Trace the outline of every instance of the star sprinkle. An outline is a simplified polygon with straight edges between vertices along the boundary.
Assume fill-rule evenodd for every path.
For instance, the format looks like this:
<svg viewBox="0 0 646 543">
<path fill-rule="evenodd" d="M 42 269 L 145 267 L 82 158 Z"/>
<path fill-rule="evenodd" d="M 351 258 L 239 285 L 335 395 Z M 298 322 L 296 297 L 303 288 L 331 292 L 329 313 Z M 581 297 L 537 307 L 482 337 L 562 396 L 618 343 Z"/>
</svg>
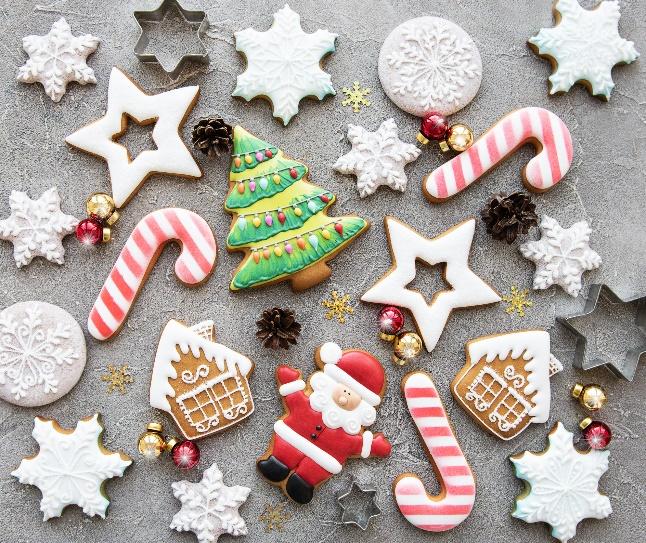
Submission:
<svg viewBox="0 0 646 543">
<path fill-rule="evenodd" d="M 555 17 L 558 22 L 554 28 L 542 28 L 538 34 L 528 40 L 539 55 L 549 59 L 555 66 L 555 71 L 549 78 L 551 94 L 568 91 L 576 82 L 585 82 L 592 94 L 608 100 L 615 85 L 610 72 L 616 64 L 628 64 L 640 57 L 632 41 L 624 40 L 619 34 L 618 25 L 620 17 L 619 3 L 615 1 L 603 1 L 592 10 L 587 10 L 581 7 L 577 0 L 558 0 L 554 7 Z"/>
<path fill-rule="evenodd" d="M 360 82 L 354 81 L 352 87 L 343 87 L 342 92 L 348 97 L 341 102 L 341 106 L 352 106 L 354 112 L 357 113 L 361 110 L 362 105 L 367 107 L 371 105 L 371 101 L 365 98 L 372 90 L 369 88 L 361 88 Z"/>
<path fill-rule="evenodd" d="M 335 94 L 330 75 L 322 70 L 320 64 L 324 56 L 335 51 L 335 40 L 337 35 L 325 30 L 318 30 L 312 34 L 308 34 L 303 31 L 300 22 L 300 16 L 286 5 L 274 15 L 274 23 L 268 31 L 260 32 L 250 28 L 234 33 L 236 41 L 236 49 L 246 57 L 247 69 L 237 77 L 237 85 L 232 96 L 239 96 L 248 101 L 259 96 L 268 98 L 272 103 L 274 117 L 280 118 L 286 126 L 294 115 L 298 113 L 298 106 L 301 99 L 310 96 L 314 96 L 321 100 L 328 94 Z"/>
<path fill-rule="evenodd" d="M 592 230 L 586 221 L 580 221 L 566 229 L 562 228 L 556 220 L 544 214 L 539 225 L 541 233 L 541 240 L 523 243 L 519 248 L 523 256 L 535 263 L 536 267 L 533 283 L 533 289 L 538 290 L 546 289 L 554 284 L 561 286 L 567 293 L 574 297 L 578 296 L 582 286 L 582 274 L 586 271 L 596 269 L 602 264 L 601 257 L 589 247 L 589 241 Z"/>
<path fill-rule="evenodd" d="M 552 536 L 565 543 L 575 536 L 577 523 L 587 518 L 605 519 L 613 512 L 608 497 L 599 493 L 598 488 L 599 479 L 608 469 L 608 451 L 591 450 L 581 453 L 573 447 L 573 434 L 565 429 L 562 423 L 558 422 L 548 436 L 549 442 L 547 449 L 540 453 L 525 452 L 511 457 L 511 461 L 514 465 L 517 477 L 527 482 L 529 489 L 516 499 L 516 506 L 512 516 L 529 523 L 546 522 L 552 526 Z"/>
<path fill-rule="evenodd" d="M 68 136 L 65 141 L 72 146 L 104 159 L 108 165 L 111 179 L 113 198 L 117 208 L 123 207 L 147 178 L 153 174 L 168 174 L 197 179 L 203 174 L 179 135 L 179 130 L 192 109 L 199 95 L 199 87 L 195 86 L 179 88 L 156 95 L 147 95 L 123 72 L 113 67 L 110 78 L 108 92 L 108 105 L 106 113 L 103 117 Z M 114 141 L 126 132 L 128 117 L 141 125 L 155 123 L 152 136 L 156 149 L 143 151 L 132 161 L 126 147 Z"/>
<path fill-rule="evenodd" d="M 191 531 L 195 533 L 199 543 L 215 543 L 223 533 L 235 536 L 247 535 L 248 530 L 244 520 L 237 510 L 246 501 L 251 490 L 245 487 L 237 486 L 229 487 L 224 484 L 222 473 L 214 462 L 204 473 L 200 483 L 194 483 L 183 480 L 172 484 L 173 494 L 182 504 L 180 511 L 174 515 L 170 527 L 180 532 L 185 531 Z"/>
<path fill-rule="evenodd" d="M 346 321 L 346 315 L 354 313 L 354 309 L 350 304 L 350 295 L 340 295 L 336 290 L 331 292 L 331 298 L 322 301 L 322 305 L 329 310 L 325 314 L 325 319 L 330 320 L 336 318 L 339 323 L 344 324 Z"/>
<path fill-rule="evenodd" d="M 291 515 L 285 510 L 285 502 L 281 502 L 276 505 L 267 504 L 263 512 L 258 518 L 265 524 L 265 532 L 278 531 L 283 531 L 285 522 L 291 519 Z"/>
<path fill-rule="evenodd" d="M 404 169 L 405 165 L 417 159 L 422 151 L 414 145 L 402 142 L 398 137 L 398 128 L 392 118 L 383 122 L 375 132 L 366 131 L 363 127 L 349 124 L 347 136 L 352 145 L 352 151 L 338 158 L 333 168 L 343 174 L 351 174 L 357 176 L 357 187 L 362 198 L 374 193 L 380 185 L 386 185 L 395 190 L 404 191 L 407 184 L 407 179 Z"/>
<path fill-rule="evenodd" d="M 11 241 L 14 247 L 14 257 L 18 268 L 27 265 L 35 258 L 41 256 L 54 263 L 63 264 L 65 251 L 61 241 L 64 237 L 74 232 L 79 220 L 73 216 L 65 214 L 60 209 L 61 200 L 56 187 L 52 187 L 46 191 L 36 200 L 30 199 L 26 193 L 15 190 L 11 192 L 10 201 L 11 214 L 8 218 L 0 221 L 0 239 Z"/>
<path fill-rule="evenodd" d="M 533 307 L 533 302 L 527 299 L 529 291 L 529 289 L 519 290 L 517 286 L 513 285 L 511 288 L 511 294 L 502 296 L 502 300 L 510 305 L 504 310 L 508 314 L 512 314 L 517 313 L 520 318 L 525 317 L 525 307 Z"/>
<path fill-rule="evenodd" d="M 47 95 L 55 102 L 59 102 L 66 91 L 66 87 L 68 83 L 75 81 L 83 85 L 97 82 L 93 70 L 85 64 L 87 57 L 97 49 L 100 39 L 89 34 L 73 36 L 70 27 L 63 17 L 53 24 L 49 33 L 43 36 L 31 35 L 23 38 L 23 49 L 30 57 L 24 65 L 19 68 L 17 78 L 20 82 L 31 83 L 38 82 L 42 84 Z"/>
<path fill-rule="evenodd" d="M 37 486 L 42 494 L 40 509 L 44 514 L 44 520 L 54 517 L 59 517 L 66 506 L 74 504 L 82 508 L 84 513 L 89 516 L 99 515 L 104 519 L 109 502 L 103 488 L 106 480 L 115 477 L 121 477 L 132 461 L 126 454 L 109 452 L 102 444 L 101 438 L 103 427 L 98 414 L 78 422 L 75 430 L 63 430 L 56 421 L 36 417 L 32 436 L 38 442 L 40 449 L 36 455 L 22 460 L 19 467 L 11 473 L 22 483 Z"/>
<path fill-rule="evenodd" d="M 125 394 L 127 390 L 126 385 L 134 382 L 134 378 L 129 374 L 129 365 L 122 365 L 118 368 L 112 364 L 107 365 L 108 373 L 101 376 L 101 380 L 108 383 L 107 392 L 111 394 L 113 391 L 118 390 L 121 394 Z"/>
</svg>

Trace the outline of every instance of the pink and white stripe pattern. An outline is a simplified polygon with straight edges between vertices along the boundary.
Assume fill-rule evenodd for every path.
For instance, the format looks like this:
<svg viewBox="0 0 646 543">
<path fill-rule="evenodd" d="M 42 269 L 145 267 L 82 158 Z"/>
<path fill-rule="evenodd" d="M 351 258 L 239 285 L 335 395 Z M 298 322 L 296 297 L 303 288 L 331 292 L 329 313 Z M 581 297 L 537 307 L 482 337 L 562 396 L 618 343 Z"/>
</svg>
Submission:
<svg viewBox="0 0 646 543">
<path fill-rule="evenodd" d="M 434 384 L 429 375 L 424 372 L 413 372 L 404 377 L 402 385 L 408 408 L 428 451 L 430 457 L 440 478 L 442 492 L 437 496 L 428 495 L 421 480 L 417 476 L 410 474 L 402 474 L 395 482 L 394 490 L 396 502 L 401 512 L 408 521 L 416 527 L 425 531 L 438 532 L 450 530 L 465 520 L 471 512 L 475 499 L 475 481 L 470 468 L 453 433 L 445 411 Z"/>
<path fill-rule="evenodd" d="M 546 109 L 534 107 L 527 107 L 513 111 L 501 119 L 486 132 L 466 151 L 458 155 L 424 178 L 423 184 L 424 192 L 427 198 L 435 202 L 443 201 L 459 193 L 512 154 L 525 143 L 534 143 L 538 153 L 528 163 L 523 172 L 523 179 L 528 189 L 540 192 L 548 190 L 561 180 L 569 170 L 573 157 L 572 139 L 568 128 L 558 116 Z"/>
<path fill-rule="evenodd" d="M 152 212 L 141 220 L 133 231 L 121 252 L 102 289 L 90 313 L 88 320 L 88 329 L 92 336 L 99 340 L 105 340 L 116 334 L 123 324 L 140 289 L 166 243 L 175 240 L 181 244 L 181 253 L 175 264 L 175 272 L 180 281 L 188 285 L 196 285 L 207 279 L 214 269 L 217 251 L 216 242 L 211 229 L 203 218 L 195 213 L 184 209 L 166 208 Z"/>
</svg>

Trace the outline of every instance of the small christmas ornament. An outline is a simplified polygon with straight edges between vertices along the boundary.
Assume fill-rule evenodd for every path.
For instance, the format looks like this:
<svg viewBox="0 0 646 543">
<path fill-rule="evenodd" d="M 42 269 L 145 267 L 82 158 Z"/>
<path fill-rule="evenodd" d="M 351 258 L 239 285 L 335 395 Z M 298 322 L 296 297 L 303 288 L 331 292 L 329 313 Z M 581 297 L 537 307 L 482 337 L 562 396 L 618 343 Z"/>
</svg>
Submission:
<svg viewBox="0 0 646 543">
<path fill-rule="evenodd" d="M 341 102 L 341 106 L 351 106 L 356 114 L 361 110 L 361 106 L 365 106 L 367 107 L 371 105 L 371 101 L 365 97 L 371 92 L 371 88 L 362 88 L 359 82 L 355 80 L 351 88 L 347 87 L 343 87 L 342 92 L 348 97 Z"/>
<path fill-rule="evenodd" d="M 156 422 L 152 422 L 147 425 L 146 430 L 139 438 L 138 443 L 138 450 L 145 458 L 150 459 L 157 458 L 161 456 L 165 449 L 165 441 L 162 435 L 163 428 L 161 424 Z"/>
<path fill-rule="evenodd" d="M 612 438 L 612 433 L 608 425 L 600 421 L 592 420 L 589 416 L 580 422 L 579 426 L 583 432 L 583 436 L 591 449 L 596 450 L 601 450 L 606 448 L 609 444 Z"/>
<path fill-rule="evenodd" d="M 530 228 L 538 225 L 538 217 L 535 211 L 535 205 L 531 200 L 530 195 L 522 192 L 516 192 L 509 195 L 502 193 L 494 195 L 481 211 L 481 216 L 487 227 L 487 231 L 495 240 L 503 240 L 510 244 L 514 242 L 519 234 L 527 234 Z"/>
<path fill-rule="evenodd" d="M 75 233 L 78 241 L 85 245 L 97 245 L 100 243 L 108 243 L 111 239 L 111 226 L 118 220 L 120 215 L 116 209 L 114 201 L 110 195 L 103 193 L 94 193 L 87 198 L 86 205 L 86 210 L 88 217 L 79 222 Z"/>
<path fill-rule="evenodd" d="M 474 138 L 473 132 L 470 127 L 463 123 L 459 123 L 449 126 L 447 118 L 439 112 L 432 111 L 423 117 L 417 137 L 417 139 L 421 144 L 425 145 L 431 141 L 437 141 L 441 150 L 444 152 L 451 150 L 458 152 L 462 152 L 466 150 L 473 144 Z"/>
<path fill-rule="evenodd" d="M 423 343 L 419 335 L 413 332 L 407 331 L 396 335 L 393 344 L 393 350 L 392 361 L 396 364 L 402 366 L 419 355 L 423 348 Z"/>
<path fill-rule="evenodd" d="M 400 332 L 404 324 L 404 316 L 401 310 L 394 306 L 385 306 L 380 311 L 378 317 L 378 322 L 380 333 L 379 335 L 381 339 L 388 341 L 392 341 L 395 339 L 395 335 Z"/>
<path fill-rule="evenodd" d="M 97 245 L 105 239 L 109 241 L 111 234 L 110 228 L 106 229 L 102 226 L 101 222 L 95 219 L 87 218 L 79 222 L 75 230 L 75 236 L 80 243 L 84 245 Z"/>
<path fill-rule="evenodd" d="M 605 392 L 601 386 L 596 384 L 590 384 L 584 385 L 577 383 L 572 389 L 571 393 L 574 398 L 578 399 L 580 404 L 586 409 L 593 412 L 599 410 L 605 405 L 607 398 Z"/>
<path fill-rule="evenodd" d="M 472 129 L 464 123 L 456 123 L 449 128 L 446 140 L 440 143 L 441 150 L 445 152 L 450 149 L 456 152 L 462 152 L 468 149 L 473 144 L 474 136 Z"/>
<path fill-rule="evenodd" d="M 259 329 L 255 334 L 263 343 L 264 347 L 275 349 L 289 349 L 290 344 L 295 345 L 301 330 L 301 326 L 295 319 L 294 311 L 289 309 L 275 308 L 264 310 L 261 317 L 256 323 Z"/>
<path fill-rule="evenodd" d="M 226 124 L 222 118 L 212 116 L 201 120 L 194 126 L 192 133 L 192 142 L 194 147 L 209 157 L 218 156 L 229 151 L 233 143 L 233 129 L 230 125 Z"/>
<path fill-rule="evenodd" d="M 172 438 L 166 442 L 165 449 L 169 451 L 173 462 L 179 469 L 185 470 L 189 470 L 193 468 L 199 463 L 200 457 L 200 450 L 197 444 L 190 440 L 177 440 L 176 438 Z"/>
</svg>

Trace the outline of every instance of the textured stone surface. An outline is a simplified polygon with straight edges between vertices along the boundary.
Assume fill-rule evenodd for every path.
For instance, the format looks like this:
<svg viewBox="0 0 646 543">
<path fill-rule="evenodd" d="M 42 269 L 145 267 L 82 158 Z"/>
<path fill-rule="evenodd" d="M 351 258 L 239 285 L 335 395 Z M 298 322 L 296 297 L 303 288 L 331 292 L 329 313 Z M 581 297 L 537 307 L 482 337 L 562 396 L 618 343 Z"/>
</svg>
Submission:
<svg viewBox="0 0 646 543">
<path fill-rule="evenodd" d="M 204 41 L 211 55 L 211 65 L 191 67 L 180 81 L 202 86 L 202 95 L 183 133 L 188 142 L 192 125 L 201 115 L 219 113 L 310 165 L 313 181 L 339 195 L 333 212 L 355 212 L 373 221 L 373 228 L 332 262 L 333 278 L 303 294 L 293 295 L 285 284 L 253 292 L 229 293 L 227 283 L 240 258 L 222 249 L 216 272 L 206 286 L 191 290 L 179 285 L 172 271 L 178 248 L 168 248 L 155 267 L 120 336 L 103 344 L 88 337 L 88 363 L 79 384 L 64 399 L 38 410 L 0 404 L 0 510 L 4 511 L 2 541 L 28 542 L 132 541 L 192 542 L 192 536 L 167 529 L 178 506 L 169 484 L 185 478 L 199 482 L 201 470 L 217 460 L 228 484 L 240 484 L 254 489 L 241 511 L 250 529 L 245 541 L 280 542 L 306 538 L 310 541 L 432 541 L 550 542 L 548 526 L 526 524 L 509 516 L 523 484 L 514 477 L 508 455 L 527 449 L 543 450 L 548 430 L 559 419 L 572 432 L 584 414 L 568 392 L 575 381 L 597 381 L 606 387 L 610 400 L 599 416 L 614 428 L 609 471 L 601 480 L 601 490 L 610 496 L 614 512 L 607 520 L 582 522 L 575 542 L 634 541 L 644 515 L 643 458 L 645 371 L 642 363 L 632 384 L 614 379 L 604 368 L 585 373 L 572 369 L 573 338 L 553 321 L 555 316 L 580 311 L 584 300 L 571 298 L 556 288 L 530 294 L 534 304 L 524 319 L 507 315 L 501 306 L 455 312 L 433 355 L 424 354 L 410 367 L 431 371 L 475 475 L 479 491 L 472 516 L 453 532 L 429 536 L 415 530 L 398 512 L 391 494 L 391 482 L 402 471 L 418 472 L 432 492 L 437 486 L 397 386 L 406 369 L 387 364 L 389 387 L 375 429 L 385 431 L 395 444 L 391 460 L 354 461 L 321 489 L 308 507 L 287 506 L 292 518 L 284 533 L 266 533 L 258 518 L 266 504 L 281 501 L 280 493 L 261 479 L 254 468 L 255 457 L 264 451 L 273 421 L 282 413 L 272 374 L 278 362 L 288 362 L 311 373 L 313 349 L 327 339 L 371 351 L 386 362 L 390 350 L 374 334 L 377 306 L 359 304 L 345 325 L 325 320 L 321 301 L 335 288 L 356 300 L 390 265 L 382 221 L 389 212 L 431 236 L 479 211 L 491 192 L 520 188 L 519 171 L 533 153 L 528 147 L 473 187 L 443 205 L 430 205 L 421 194 L 421 177 L 445 159 L 431 146 L 407 170 L 410 185 L 404 195 L 383 189 L 362 201 L 353 178 L 334 173 L 330 165 L 350 147 L 345 138 L 347 122 L 375 130 L 386 117 L 395 117 L 402 139 L 413 142 L 420 121 L 399 110 L 385 97 L 377 78 L 379 45 L 394 26 L 412 17 L 431 15 L 452 19 L 473 36 L 483 56 L 483 84 L 474 102 L 451 120 L 468 122 L 478 134 L 511 109 L 531 105 L 552 108 L 569 126 L 575 141 L 575 161 L 569 175 L 557 188 L 536 198 L 538 210 L 566 224 L 586 218 L 593 228 L 592 245 L 605 261 L 600 269 L 585 275 L 584 294 L 592 281 L 606 281 L 621 294 L 646 293 L 644 216 L 646 161 L 642 153 L 646 130 L 646 60 L 614 69 L 616 88 L 609 103 L 598 101 L 579 86 L 562 97 L 547 97 L 548 63 L 533 55 L 524 42 L 540 28 L 553 25 L 549 2 L 516 2 L 513 14 L 505 1 L 443 0 L 427 3 L 399 0 L 289 3 L 301 15 L 306 32 L 325 27 L 339 34 L 336 52 L 323 62 L 338 92 L 355 80 L 372 89 L 371 106 L 356 114 L 339 104 L 344 96 L 302 102 L 299 115 L 285 129 L 261 99 L 247 103 L 229 96 L 245 63 L 233 47 L 233 31 L 251 26 L 264 31 L 282 2 L 187 2 L 185 6 L 206 8 L 212 25 Z M 65 147 L 64 136 L 98 117 L 105 108 L 109 71 L 114 64 L 123 68 L 149 92 L 174 86 L 159 67 L 142 65 L 131 52 L 139 33 L 131 11 L 156 5 L 156 1 L 112 2 L 62 0 L 38 7 L 34 0 L 4 3 L 0 23 L 5 60 L 0 67 L 2 82 L 2 182 L 0 186 L 0 215 L 7 216 L 10 189 L 27 190 L 34 198 L 56 182 L 61 192 L 64 211 L 82 217 L 87 194 L 110 189 L 104 162 Z M 168 458 L 148 465 L 136 453 L 136 439 L 148 421 L 161 419 L 172 433 L 173 421 L 148 407 L 148 388 L 156 341 L 164 324 L 172 317 L 193 323 L 215 317 L 218 339 L 256 361 L 251 383 L 258 407 L 249 420 L 201 443 L 201 468 L 182 475 Z M 208 161 L 199 156 L 206 175 L 197 183 L 159 176 L 149 180 L 123 211 L 111 244 L 97 249 L 79 246 L 71 236 L 65 240 L 66 264 L 60 267 L 40 259 L 17 271 L 9 243 L 0 243 L 0 306 L 35 298 L 57 304 L 69 311 L 83 326 L 94 299 L 130 231 L 143 215 L 162 206 L 182 206 L 204 215 L 223 249 L 231 218 L 221 209 L 227 189 L 228 159 Z M 545 426 L 533 425 L 516 439 L 506 443 L 484 433 L 450 397 L 449 383 L 464 361 L 464 341 L 481 335 L 531 327 L 550 329 L 554 353 L 566 368 L 552 380 L 553 413 Z M 123 478 L 106 484 L 111 503 L 106 520 L 88 520 L 73 506 L 59 518 L 42 524 L 37 488 L 21 485 L 9 475 L 23 457 L 37 452 L 31 436 L 34 415 L 55 417 L 67 428 L 96 411 L 104 414 L 106 447 L 130 454 L 136 461 Z M 89 32 L 102 38 L 100 47 L 89 59 L 98 79 L 97 86 L 71 85 L 59 104 L 51 103 L 40 86 L 17 83 L 14 72 L 25 60 L 20 39 L 27 33 L 45 33 L 62 12 L 75 32 Z M 492 241 L 479 220 L 472 256 L 472 267 L 500 291 L 531 286 L 533 265 L 521 257 L 516 246 Z M 267 306 L 286 303 L 295 308 L 304 331 L 298 346 L 284 353 L 264 351 L 254 337 L 256 316 Z M 352 475 L 379 488 L 378 503 L 384 512 L 365 532 L 340 525 L 335 493 L 346 487 Z M 623 0 L 620 32 L 645 54 L 646 4 L 637 0 Z M 100 378 L 108 363 L 131 364 L 135 381 L 126 395 L 109 394 Z M 432 285 L 440 284 L 432 273 L 422 275 Z"/>
</svg>

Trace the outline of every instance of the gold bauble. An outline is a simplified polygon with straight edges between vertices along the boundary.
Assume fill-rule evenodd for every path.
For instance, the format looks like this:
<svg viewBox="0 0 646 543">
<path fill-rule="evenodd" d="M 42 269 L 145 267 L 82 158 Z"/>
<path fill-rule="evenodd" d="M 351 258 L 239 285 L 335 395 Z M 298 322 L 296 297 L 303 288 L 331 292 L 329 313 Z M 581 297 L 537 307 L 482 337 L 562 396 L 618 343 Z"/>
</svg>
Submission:
<svg viewBox="0 0 646 543">
<path fill-rule="evenodd" d="M 453 151 L 462 152 L 468 149 L 473 144 L 474 138 L 473 132 L 469 126 L 461 123 L 456 123 L 450 127 L 447 139 L 447 144 Z"/>
<path fill-rule="evenodd" d="M 88 215 L 103 221 L 109 219 L 115 211 L 115 203 L 110 195 L 103 193 L 95 193 L 89 197 L 86 203 L 86 210 Z"/>
<path fill-rule="evenodd" d="M 394 352 L 392 358 L 393 362 L 398 365 L 403 365 L 418 356 L 422 350 L 423 346 L 421 338 L 415 332 L 402 332 L 395 337 L 393 344 L 393 348 Z"/>
<path fill-rule="evenodd" d="M 577 383 L 572 390 L 572 396 L 578 399 L 580 404 L 589 411 L 596 411 L 602 408 L 605 404 L 607 400 L 607 397 L 604 390 L 600 385 L 594 384 L 582 385 Z"/>
<path fill-rule="evenodd" d="M 150 459 L 159 457 L 165 449 L 165 444 L 163 436 L 161 435 L 162 427 L 160 423 L 151 423 L 147 425 L 147 431 L 140 436 L 138 442 L 138 450 L 143 456 Z"/>
</svg>

